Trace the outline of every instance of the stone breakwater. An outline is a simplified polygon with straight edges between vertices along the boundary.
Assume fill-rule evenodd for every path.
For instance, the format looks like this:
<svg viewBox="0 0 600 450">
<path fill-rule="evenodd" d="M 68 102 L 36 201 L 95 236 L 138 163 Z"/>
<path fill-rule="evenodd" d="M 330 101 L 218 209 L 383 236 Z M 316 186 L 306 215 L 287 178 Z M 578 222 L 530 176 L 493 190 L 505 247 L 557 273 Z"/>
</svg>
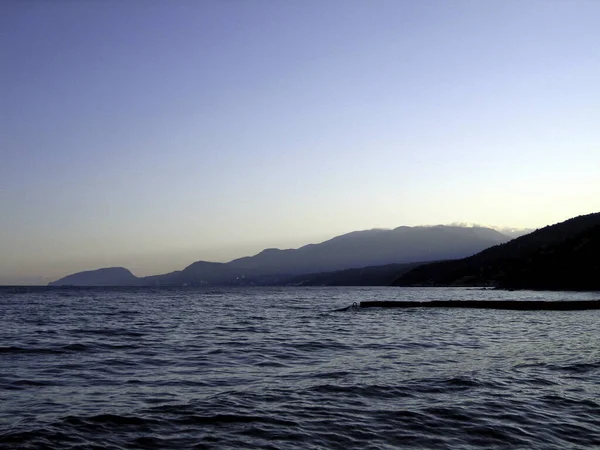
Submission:
<svg viewBox="0 0 600 450">
<path fill-rule="evenodd" d="M 581 310 L 593 310 L 600 309 L 600 300 L 574 301 L 505 301 L 483 300 L 455 300 L 439 301 L 425 301 L 421 302 L 407 301 L 363 301 L 358 305 L 362 308 L 371 308 L 375 307 L 384 308 L 459 308 L 486 309 L 519 310 L 527 311 L 542 310 L 554 310 L 558 311 Z"/>
</svg>

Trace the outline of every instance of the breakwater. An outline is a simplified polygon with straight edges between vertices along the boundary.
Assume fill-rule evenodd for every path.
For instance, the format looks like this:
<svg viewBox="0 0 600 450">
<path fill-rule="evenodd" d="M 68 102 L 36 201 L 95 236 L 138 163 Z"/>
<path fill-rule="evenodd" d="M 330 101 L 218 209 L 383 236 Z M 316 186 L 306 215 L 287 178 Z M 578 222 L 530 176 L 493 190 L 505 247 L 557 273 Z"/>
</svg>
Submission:
<svg viewBox="0 0 600 450">
<path fill-rule="evenodd" d="M 443 301 L 439 300 L 437 301 L 363 301 L 358 305 L 362 308 L 371 308 L 375 307 L 384 308 L 460 308 L 487 309 L 514 310 L 534 311 L 543 310 L 556 310 L 560 311 L 579 310 L 595 310 L 600 309 L 600 300 L 572 301 L 521 301 L 499 300 L 453 300 Z"/>
</svg>

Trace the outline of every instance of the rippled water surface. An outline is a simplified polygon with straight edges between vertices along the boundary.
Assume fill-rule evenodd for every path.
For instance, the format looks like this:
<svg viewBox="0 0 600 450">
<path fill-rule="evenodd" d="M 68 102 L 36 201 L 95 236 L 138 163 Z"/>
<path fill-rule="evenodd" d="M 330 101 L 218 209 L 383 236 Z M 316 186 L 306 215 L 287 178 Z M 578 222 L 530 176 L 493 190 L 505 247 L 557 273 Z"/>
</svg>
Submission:
<svg viewBox="0 0 600 450">
<path fill-rule="evenodd" d="M 407 448 L 588 448 L 600 445 L 600 311 L 507 311 L 451 309 L 370 309 L 340 312 L 332 311 L 364 300 L 502 299 L 531 300 L 599 299 L 600 293 L 505 292 L 456 289 L 348 288 L 146 289 L 89 289 L 1 288 L 0 293 L 0 447 L 13 448 Z"/>
</svg>

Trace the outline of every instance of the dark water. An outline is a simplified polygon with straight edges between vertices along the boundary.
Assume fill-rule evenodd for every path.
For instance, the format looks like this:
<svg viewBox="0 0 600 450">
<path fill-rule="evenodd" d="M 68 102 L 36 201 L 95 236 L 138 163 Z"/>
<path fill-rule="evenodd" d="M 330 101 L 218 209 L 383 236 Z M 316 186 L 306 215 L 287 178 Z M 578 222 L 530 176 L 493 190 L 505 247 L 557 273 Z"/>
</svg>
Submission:
<svg viewBox="0 0 600 450">
<path fill-rule="evenodd" d="M 538 312 L 444 309 L 370 309 L 342 312 L 331 311 L 363 300 L 502 299 L 598 299 L 600 294 L 505 292 L 452 289 L 352 288 L 313 288 L 257 289 L 219 290 L 183 289 L 0 289 L 0 448 L 443 448 L 587 448 L 600 446 L 600 311 Z"/>
</svg>

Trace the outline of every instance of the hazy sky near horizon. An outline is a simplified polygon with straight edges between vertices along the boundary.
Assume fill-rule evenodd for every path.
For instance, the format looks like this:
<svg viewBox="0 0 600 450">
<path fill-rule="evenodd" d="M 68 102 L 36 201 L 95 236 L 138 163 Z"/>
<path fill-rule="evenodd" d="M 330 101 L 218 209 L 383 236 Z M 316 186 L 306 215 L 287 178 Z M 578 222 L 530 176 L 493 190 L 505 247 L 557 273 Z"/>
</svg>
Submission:
<svg viewBox="0 0 600 450">
<path fill-rule="evenodd" d="M 600 1 L 507 0 L 499 1 L 304 0 L 300 1 L 238 0 L 21 1 L 0 1 L 0 284 L 54 279 L 76 271 L 123 264 L 139 276 L 179 269 L 196 260 L 224 261 L 269 247 L 295 247 L 358 229 L 458 222 L 536 228 L 600 209 Z"/>
</svg>

